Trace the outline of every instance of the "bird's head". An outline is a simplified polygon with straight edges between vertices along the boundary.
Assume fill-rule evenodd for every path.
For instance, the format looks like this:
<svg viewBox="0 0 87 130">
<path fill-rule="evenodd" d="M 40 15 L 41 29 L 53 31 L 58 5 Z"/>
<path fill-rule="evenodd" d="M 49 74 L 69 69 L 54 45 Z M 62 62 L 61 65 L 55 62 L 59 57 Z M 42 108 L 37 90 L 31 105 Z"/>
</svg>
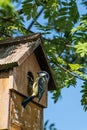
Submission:
<svg viewBox="0 0 87 130">
<path fill-rule="evenodd" d="M 45 71 L 40 71 L 36 73 L 39 75 L 37 76 L 41 77 L 45 77 L 48 83 L 49 79 L 49 74 Z"/>
</svg>

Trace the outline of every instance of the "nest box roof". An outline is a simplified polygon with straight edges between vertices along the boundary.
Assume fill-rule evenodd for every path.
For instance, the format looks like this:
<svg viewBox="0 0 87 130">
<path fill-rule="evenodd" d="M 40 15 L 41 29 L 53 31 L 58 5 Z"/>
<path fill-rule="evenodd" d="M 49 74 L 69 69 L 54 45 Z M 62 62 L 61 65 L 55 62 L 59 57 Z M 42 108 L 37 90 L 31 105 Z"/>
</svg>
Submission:
<svg viewBox="0 0 87 130">
<path fill-rule="evenodd" d="M 55 85 L 50 68 L 48 63 L 47 58 L 44 51 L 41 42 L 42 44 L 42 38 L 40 34 L 34 34 L 30 36 L 28 35 L 29 36 L 24 36 L 13 38 L 6 39 L 2 41 L 0 41 L 0 71 L 1 71 L 5 70 L 10 69 L 16 66 L 20 66 L 26 59 L 26 58 L 34 52 L 35 54 L 41 69 L 42 70 L 43 70 L 47 71 L 50 75 L 50 79 L 48 87 L 49 90 L 51 90 L 55 89 Z"/>
</svg>

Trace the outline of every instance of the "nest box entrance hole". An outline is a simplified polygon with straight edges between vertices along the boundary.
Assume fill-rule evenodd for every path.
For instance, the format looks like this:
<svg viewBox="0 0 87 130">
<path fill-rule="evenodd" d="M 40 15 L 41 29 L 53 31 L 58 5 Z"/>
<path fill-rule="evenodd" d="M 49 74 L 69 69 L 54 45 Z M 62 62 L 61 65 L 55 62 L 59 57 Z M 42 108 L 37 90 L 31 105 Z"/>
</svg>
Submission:
<svg viewBox="0 0 87 130">
<path fill-rule="evenodd" d="M 34 81 L 34 77 L 32 72 L 30 70 L 27 74 L 28 86 L 28 94 L 31 95 L 32 93 L 32 88 Z"/>
</svg>

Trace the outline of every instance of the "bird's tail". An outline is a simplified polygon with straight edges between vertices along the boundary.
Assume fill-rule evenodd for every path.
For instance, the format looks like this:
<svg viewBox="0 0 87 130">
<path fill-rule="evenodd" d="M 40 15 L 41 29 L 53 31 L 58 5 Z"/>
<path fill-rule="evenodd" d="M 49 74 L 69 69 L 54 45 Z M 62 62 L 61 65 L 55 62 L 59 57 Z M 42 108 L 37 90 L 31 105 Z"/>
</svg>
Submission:
<svg viewBox="0 0 87 130">
<path fill-rule="evenodd" d="M 25 109 L 26 106 L 35 96 L 31 96 L 29 97 L 22 102 L 22 105 Z"/>
</svg>

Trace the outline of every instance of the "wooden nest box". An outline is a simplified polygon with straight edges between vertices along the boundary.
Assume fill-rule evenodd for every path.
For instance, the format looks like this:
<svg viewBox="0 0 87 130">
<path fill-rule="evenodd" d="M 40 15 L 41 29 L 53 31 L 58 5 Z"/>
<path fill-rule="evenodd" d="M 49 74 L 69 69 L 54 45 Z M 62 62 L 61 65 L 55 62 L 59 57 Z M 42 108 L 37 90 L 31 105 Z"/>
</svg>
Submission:
<svg viewBox="0 0 87 130">
<path fill-rule="evenodd" d="M 55 89 L 55 85 L 46 56 L 43 49 L 42 43 L 42 39 L 40 34 L 36 34 L 29 36 L 25 36 L 14 38 L 7 39 L 3 41 L 0 41 L 0 130 L 42 130 L 43 128 L 43 108 L 47 107 L 47 91 L 50 90 Z M 50 76 L 50 78 L 48 86 L 48 90 L 46 90 L 40 102 L 38 102 L 36 98 L 27 105 L 25 109 L 24 110 L 21 104 L 24 99 L 29 96 L 31 92 L 30 93 L 29 88 L 27 76 L 28 74 L 32 75 L 34 79 L 37 77 L 37 72 L 41 70 L 44 70 L 48 72 Z"/>
</svg>

